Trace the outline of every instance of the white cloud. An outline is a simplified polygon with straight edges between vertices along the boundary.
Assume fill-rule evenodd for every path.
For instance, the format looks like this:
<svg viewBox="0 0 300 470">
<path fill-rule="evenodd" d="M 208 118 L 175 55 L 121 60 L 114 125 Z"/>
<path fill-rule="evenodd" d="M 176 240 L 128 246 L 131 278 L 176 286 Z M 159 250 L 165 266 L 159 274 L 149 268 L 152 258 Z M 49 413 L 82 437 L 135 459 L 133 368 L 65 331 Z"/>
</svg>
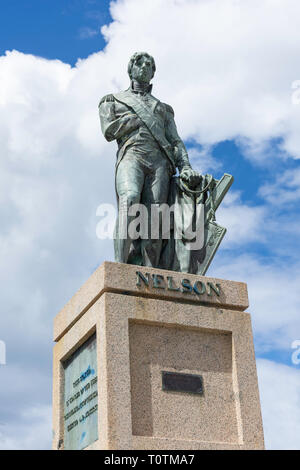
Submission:
<svg viewBox="0 0 300 470">
<path fill-rule="evenodd" d="M 129 0 L 124 2 L 116 2 L 112 9 L 113 23 L 102 29 L 108 43 L 107 51 L 120 66 L 131 52 L 137 49 L 147 50 L 155 56 L 158 65 L 156 93 L 174 106 L 179 126 L 184 137 L 193 137 L 200 142 L 209 144 L 227 139 L 243 137 L 253 146 L 279 136 L 283 137 L 283 148 L 299 158 L 299 128 L 300 106 L 292 104 L 292 82 L 300 77 L 300 70 L 298 66 L 298 50 L 300 25 L 299 4 L 296 0 L 249 0 L 245 1 L 227 0 L 194 1 L 156 0 L 149 2 L 137 0 Z"/>
<path fill-rule="evenodd" d="M 44 347 L 37 341 L 31 348 L 26 339 L 26 326 L 23 326 L 23 338 L 16 335 L 14 341 L 7 341 L 7 364 L 0 367 L 1 386 L 0 393 L 0 449 L 48 449 L 51 444 L 52 415 L 51 410 L 51 389 L 52 383 L 51 376 L 47 370 L 48 360 L 45 356 Z M 21 355 L 25 359 L 22 364 Z"/>
<path fill-rule="evenodd" d="M 210 269 L 208 275 L 216 277 L 241 281 L 248 283 L 249 309 L 252 319 L 257 353 L 261 353 L 279 350 L 289 351 L 291 343 L 300 336 L 300 302 L 299 298 L 300 268 L 299 262 L 293 265 L 287 264 L 282 260 L 275 260 L 262 258 L 255 254 L 246 254 L 238 256 L 220 249 L 216 257 L 215 262 Z"/>
<path fill-rule="evenodd" d="M 51 433 L 52 411 L 51 406 L 39 406 L 26 409 L 19 415 L 17 420 L 7 425 L 0 423 L 0 450 L 48 450 L 51 445 Z"/>
<path fill-rule="evenodd" d="M 88 27 L 82 27 L 81 29 L 80 27 L 79 35 L 80 39 L 88 39 L 97 35 L 101 32 L 97 30 L 99 29 L 95 29 Z"/>
<path fill-rule="evenodd" d="M 222 169 L 222 163 L 212 156 L 212 150 L 211 146 L 205 146 L 200 149 L 194 146 L 188 147 L 188 152 L 190 161 L 193 168 L 202 174 L 205 174 L 211 172 L 215 172 L 218 170 Z"/>
<path fill-rule="evenodd" d="M 267 183 L 263 185 L 260 189 L 260 195 L 264 198 L 270 203 L 275 205 L 280 206 L 295 202 L 300 199 L 300 168 L 291 170 L 287 170 L 282 174 L 278 176 L 276 180 L 272 183 Z"/>
<path fill-rule="evenodd" d="M 105 50 L 78 62 L 74 68 L 67 64 L 11 51 L 0 57 L 0 199 L 1 206 L 0 249 L 1 256 L 0 279 L 2 287 L 2 315 L 0 319 L 0 339 L 6 341 L 8 362 L 5 370 L 21 370 L 29 365 L 37 377 L 41 366 L 51 374 L 52 318 L 103 259 L 112 259 L 112 241 L 99 241 L 96 237 L 96 209 L 101 202 L 114 202 L 114 169 L 116 146 L 105 142 L 100 130 L 97 108 L 99 97 L 128 86 L 127 63 L 130 55 L 137 50 L 146 50 L 155 56 L 158 71 L 154 80 L 154 95 L 173 105 L 180 135 L 205 145 L 200 157 L 190 155 L 203 172 L 217 168 L 209 152 L 212 144 L 235 137 L 253 149 L 261 148 L 272 138 L 282 137 L 282 152 L 288 151 L 295 157 L 300 156 L 300 106 L 293 105 L 291 99 L 291 83 L 300 77 L 298 55 L 300 35 L 300 4 L 295 0 L 209 0 L 124 0 L 112 4 L 113 23 L 102 30 L 108 42 Z M 212 267 L 216 275 L 248 281 L 256 329 L 264 348 L 274 333 L 274 342 L 270 347 L 283 347 L 299 326 L 297 291 L 300 279 L 296 271 L 253 260 L 250 256 L 233 260 L 222 251 Z M 218 212 L 218 221 L 229 229 L 224 248 L 243 247 L 250 241 L 262 241 L 255 228 L 264 221 L 265 208 L 242 204 L 238 198 L 234 200 L 228 195 L 228 202 Z M 41 415 L 29 432 L 31 409 L 35 409 L 34 399 L 29 396 L 23 426 L 14 420 L 9 431 L 2 430 L 1 444 L 11 448 L 44 447 L 46 439 L 48 401 L 38 404 Z M 17 403 L 6 396 L 8 407 L 13 407 L 21 415 L 23 407 L 21 400 Z M 26 389 L 31 378 L 23 376 L 24 384 L 18 383 L 19 390 Z M 289 295 L 279 295 L 278 285 Z M 253 151 L 249 158 L 257 158 L 257 151 Z"/>
<path fill-rule="evenodd" d="M 299 450 L 300 446 L 300 388 L 299 369 L 290 367 L 270 361 L 258 359 L 257 363 L 261 403 L 264 427 L 265 440 L 266 448 L 276 450 Z"/>
<path fill-rule="evenodd" d="M 238 193 L 231 191 L 226 197 L 216 214 L 217 222 L 222 226 L 226 227 L 227 231 L 226 235 L 222 244 L 222 248 L 232 248 L 252 242 L 263 241 L 267 237 L 259 228 L 262 224 L 265 218 L 267 210 L 265 206 L 250 206 L 240 201 Z"/>
</svg>

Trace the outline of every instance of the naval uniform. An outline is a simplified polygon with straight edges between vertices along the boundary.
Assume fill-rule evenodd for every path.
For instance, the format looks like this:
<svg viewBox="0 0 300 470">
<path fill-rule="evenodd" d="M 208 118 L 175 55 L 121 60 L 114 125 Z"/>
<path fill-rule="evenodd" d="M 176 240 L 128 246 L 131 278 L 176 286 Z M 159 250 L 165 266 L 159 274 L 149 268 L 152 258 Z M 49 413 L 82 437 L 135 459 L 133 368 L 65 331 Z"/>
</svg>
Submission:
<svg viewBox="0 0 300 470">
<path fill-rule="evenodd" d="M 161 102 L 151 94 L 151 84 L 145 93 L 135 92 L 132 85 L 129 89 L 121 93 L 107 95 L 100 101 L 99 108 L 100 121 L 103 134 L 108 141 L 117 140 L 118 146 L 116 169 L 116 190 L 119 208 L 119 218 L 123 211 L 127 211 L 132 204 L 143 203 L 150 212 L 152 204 L 159 205 L 167 202 L 171 175 L 176 174 L 176 169 L 191 168 L 185 147 L 177 132 L 174 117 L 174 112 L 171 106 Z M 137 264 L 156 267 L 159 260 L 162 240 L 151 240 L 149 235 L 149 239 L 133 241 L 128 238 L 124 240 L 118 236 L 119 220 L 118 219 L 115 234 L 115 257 L 118 262 Z M 128 224 L 132 221 L 129 216 Z"/>
</svg>

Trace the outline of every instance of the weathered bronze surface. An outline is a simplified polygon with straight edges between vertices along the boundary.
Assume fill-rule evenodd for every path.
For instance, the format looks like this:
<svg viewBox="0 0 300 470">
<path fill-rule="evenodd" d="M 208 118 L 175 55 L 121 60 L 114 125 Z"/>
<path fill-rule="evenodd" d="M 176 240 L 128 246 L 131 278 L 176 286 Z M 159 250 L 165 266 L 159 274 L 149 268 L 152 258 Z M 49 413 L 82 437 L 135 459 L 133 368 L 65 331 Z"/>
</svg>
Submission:
<svg viewBox="0 0 300 470">
<path fill-rule="evenodd" d="M 178 134 L 174 118 L 174 112 L 171 106 L 160 101 L 151 94 L 152 88 L 151 82 L 156 69 L 154 59 L 148 53 L 142 52 L 133 54 L 128 65 L 128 71 L 131 81 L 130 86 L 127 90 L 105 96 L 100 100 L 99 111 L 102 132 L 108 141 L 116 140 L 118 145 L 115 180 L 118 208 L 118 219 L 116 224 L 114 240 L 115 260 L 120 262 L 204 275 L 225 234 L 226 229 L 217 225 L 215 221 L 215 212 L 233 181 L 233 176 L 226 174 L 218 181 L 210 175 L 201 175 L 192 169 L 185 146 Z M 150 215 L 153 207 L 160 209 L 165 205 L 173 206 L 174 210 L 170 219 L 170 228 L 166 237 L 159 220 L 159 236 L 154 236 L 151 231 L 155 223 Z M 130 233 L 129 227 L 136 217 L 129 212 L 136 204 L 142 204 L 147 210 L 141 219 L 141 224 L 147 227 L 147 236 L 133 237 Z M 177 228 L 183 221 L 184 225 L 194 227 L 200 213 L 203 221 L 200 225 L 196 224 L 195 236 L 201 238 L 201 247 L 191 248 L 192 239 L 184 236 L 177 238 Z M 175 176 L 178 168 L 179 176 Z"/>
<path fill-rule="evenodd" d="M 181 392 L 188 393 L 203 395 L 203 380 L 202 376 L 198 375 L 182 373 L 178 373 L 166 371 L 162 371 L 162 389 L 165 391 Z"/>
</svg>

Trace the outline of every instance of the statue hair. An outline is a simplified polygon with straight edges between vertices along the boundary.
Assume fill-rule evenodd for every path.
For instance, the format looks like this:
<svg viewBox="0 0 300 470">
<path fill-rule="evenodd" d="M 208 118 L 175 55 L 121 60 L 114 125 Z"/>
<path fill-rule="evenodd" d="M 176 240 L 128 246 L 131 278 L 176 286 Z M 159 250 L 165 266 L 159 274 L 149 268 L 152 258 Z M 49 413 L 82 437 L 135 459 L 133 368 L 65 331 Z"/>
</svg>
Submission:
<svg viewBox="0 0 300 470">
<path fill-rule="evenodd" d="M 156 70 L 156 67 L 154 59 L 151 55 L 145 52 L 135 52 L 131 57 L 128 64 L 128 72 L 130 79 L 132 78 L 131 73 L 132 67 L 135 62 L 135 61 L 144 56 L 151 60 L 152 65 L 153 77 Z"/>
</svg>

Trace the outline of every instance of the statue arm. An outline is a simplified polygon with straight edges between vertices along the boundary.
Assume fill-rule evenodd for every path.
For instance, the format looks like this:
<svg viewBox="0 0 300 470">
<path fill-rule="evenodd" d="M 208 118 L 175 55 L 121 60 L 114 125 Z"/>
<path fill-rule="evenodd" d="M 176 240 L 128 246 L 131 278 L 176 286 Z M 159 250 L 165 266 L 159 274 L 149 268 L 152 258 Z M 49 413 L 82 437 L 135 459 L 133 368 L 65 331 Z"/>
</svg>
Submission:
<svg viewBox="0 0 300 470">
<path fill-rule="evenodd" d="M 178 168 L 180 172 L 184 169 L 191 169 L 191 166 L 189 160 L 187 151 L 185 146 L 178 134 L 177 129 L 174 118 L 174 112 L 171 106 L 166 105 L 167 110 L 166 117 L 166 123 L 165 127 L 166 131 L 166 137 L 173 147 L 174 150 L 175 162 L 176 167 Z"/>
<path fill-rule="evenodd" d="M 99 108 L 99 113 L 100 121 L 102 132 L 106 140 L 110 141 L 122 138 L 123 136 L 132 132 L 139 127 L 140 121 L 138 117 L 133 113 L 127 113 L 124 115 L 118 117 L 116 111 L 115 107 L 115 103 L 113 95 L 108 95 L 100 101 Z"/>
<path fill-rule="evenodd" d="M 166 132 L 166 137 L 173 147 L 175 158 L 175 163 L 180 173 L 180 178 L 185 182 L 192 188 L 197 186 L 201 180 L 201 176 L 199 173 L 192 169 L 188 156 L 186 148 L 183 142 L 180 138 L 178 134 L 174 118 L 174 112 L 170 105 L 166 105 L 167 109 Z"/>
</svg>

